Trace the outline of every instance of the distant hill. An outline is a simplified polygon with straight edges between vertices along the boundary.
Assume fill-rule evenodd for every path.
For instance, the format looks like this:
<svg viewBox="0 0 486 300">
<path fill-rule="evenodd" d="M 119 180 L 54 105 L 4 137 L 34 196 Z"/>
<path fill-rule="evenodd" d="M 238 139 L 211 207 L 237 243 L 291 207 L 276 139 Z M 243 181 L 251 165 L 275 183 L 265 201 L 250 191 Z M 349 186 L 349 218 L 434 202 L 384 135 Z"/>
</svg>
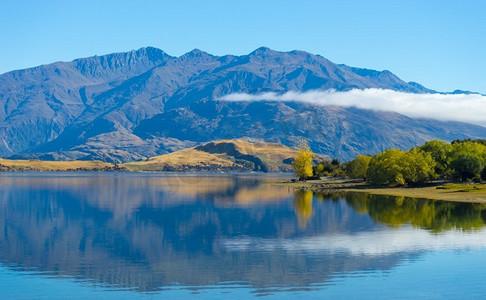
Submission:
<svg viewBox="0 0 486 300">
<path fill-rule="evenodd" d="M 340 91 L 355 89 L 377 88 L 416 93 L 436 93 L 414 82 L 406 83 L 389 71 L 378 71 L 335 64 L 321 56 L 301 51 L 279 52 L 266 48 L 260 48 L 247 55 L 237 56 L 229 55 L 218 57 L 196 49 L 179 57 L 173 57 L 156 48 L 148 47 L 135 51 L 83 58 L 68 62 L 59 62 L 28 69 L 9 72 L 0 76 L 0 156 L 18 159 L 68 160 L 98 160 L 110 162 L 123 162 L 140 160 L 216 140 L 225 139 L 253 138 L 294 147 L 301 138 L 307 139 L 313 151 L 346 160 L 360 153 L 376 153 L 392 147 L 407 149 L 434 138 L 448 140 L 486 137 L 486 128 L 463 123 L 413 119 L 394 113 L 369 111 L 353 108 L 324 107 L 294 102 L 233 102 L 217 101 L 222 96 L 236 92 L 249 93 L 321 90 L 334 89 Z"/>
<path fill-rule="evenodd" d="M 79 171 L 120 171 L 124 170 L 113 164 L 99 161 L 52 161 L 30 160 L 16 160 L 0 159 L 0 172 L 28 172 L 32 171 L 49 172 Z"/>
<path fill-rule="evenodd" d="M 291 163 L 295 154 L 295 150 L 285 146 L 275 143 L 253 142 L 241 140 L 221 140 L 186 149 L 160 156 L 153 157 L 143 161 L 126 163 L 120 166 L 132 171 L 187 171 L 191 172 L 198 171 L 249 171 L 272 172 L 293 172 Z M 319 162 L 328 158 L 321 155 L 317 155 L 314 159 Z"/>
<path fill-rule="evenodd" d="M 292 162 L 295 154 L 295 150 L 280 144 L 240 140 L 220 140 L 181 150 L 168 154 L 149 158 L 142 161 L 115 164 L 98 161 L 53 161 L 31 160 L 14 160 L 0 159 L 0 171 L 162 171 L 195 172 L 199 171 L 212 172 L 292 172 Z M 315 161 L 328 160 L 327 156 L 315 155 Z"/>
</svg>

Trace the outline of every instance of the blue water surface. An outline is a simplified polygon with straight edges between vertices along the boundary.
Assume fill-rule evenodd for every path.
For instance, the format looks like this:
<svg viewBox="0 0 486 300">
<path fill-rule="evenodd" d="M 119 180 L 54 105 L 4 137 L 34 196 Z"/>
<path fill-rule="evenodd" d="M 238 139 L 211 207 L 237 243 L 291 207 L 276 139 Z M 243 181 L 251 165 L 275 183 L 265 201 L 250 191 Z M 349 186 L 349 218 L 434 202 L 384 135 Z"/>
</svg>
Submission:
<svg viewBox="0 0 486 300">
<path fill-rule="evenodd" d="M 0 178 L 0 299 L 72 299 L 107 298 L 124 299 L 145 298 L 184 299 L 300 298 L 427 299 L 473 299 L 486 297 L 481 285 L 486 281 L 486 234 L 484 230 L 486 207 L 480 204 L 454 203 L 398 197 L 376 196 L 359 193 L 314 193 L 310 191 L 296 191 L 284 185 L 273 185 L 267 183 L 285 180 L 287 175 L 221 174 L 132 174 L 25 173 L 21 174 L 3 174 Z"/>
</svg>

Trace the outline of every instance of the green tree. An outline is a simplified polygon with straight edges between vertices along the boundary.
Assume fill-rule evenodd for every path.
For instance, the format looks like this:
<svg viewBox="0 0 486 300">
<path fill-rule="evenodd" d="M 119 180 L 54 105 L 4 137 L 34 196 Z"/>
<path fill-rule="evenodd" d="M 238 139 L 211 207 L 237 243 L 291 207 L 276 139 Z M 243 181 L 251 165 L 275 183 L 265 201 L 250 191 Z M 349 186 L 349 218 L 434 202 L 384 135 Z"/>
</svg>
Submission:
<svg viewBox="0 0 486 300">
<path fill-rule="evenodd" d="M 486 165 L 481 172 L 480 174 L 481 178 L 483 181 L 486 180 Z"/>
<path fill-rule="evenodd" d="M 402 168 L 401 172 L 407 184 L 421 184 L 436 178 L 436 174 L 434 169 L 436 165 L 435 161 L 432 157 L 430 153 L 425 152 L 419 149 L 415 148 L 405 153 L 404 161 L 402 163 Z"/>
<path fill-rule="evenodd" d="M 332 158 L 331 165 L 332 165 L 336 167 L 336 168 L 340 166 L 340 162 L 339 159 L 335 158 L 333 160 Z"/>
<path fill-rule="evenodd" d="M 318 165 L 314 167 L 314 175 L 319 176 L 328 176 L 332 175 L 337 168 L 337 166 L 330 161 L 326 160 L 322 161 L 318 164 Z"/>
<path fill-rule="evenodd" d="M 478 177 L 484 166 L 482 159 L 476 155 L 473 154 L 469 155 L 462 155 L 458 157 L 451 162 L 451 167 L 454 171 L 457 178 L 464 180 L 471 179 L 475 177 Z"/>
<path fill-rule="evenodd" d="M 378 185 L 399 186 L 421 184 L 439 177 L 452 179 L 454 177 L 464 180 L 471 179 L 478 182 L 486 179 L 486 140 L 457 140 L 450 144 L 439 140 L 432 140 L 419 147 L 413 149 L 407 152 L 397 149 L 393 149 L 387 150 L 372 157 L 369 163 L 366 173 L 366 180 L 371 183 Z M 358 177 L 358 157 L 347 164 L 347 172 L 350 177 Z"/>
<path fill-rule="evenodd" d="M 451 160 L 450 158 L 452 150 L 452 145 L 446 142 L 439 140 L 435 139 L 435 140 L 430 141 L 419 147 L 419 149 L 427 153 L 430 153 L 435 162 L 435 172 L 439 177 L 443 177 L 447 175 L 447 171 Z"/>
<path fill-rule="evenodd" d="M 356 158 L 349 162 L 346 166 L 346 171 L 347 175 L 351 178 L 359 178 L 366 179 L 366 175 L 370 161 L 372 157 L 368 155 L 364 156 L 365 155 L 357 155 Z"/>
<path fill-rule="evenodd" d="M 324 166 L 322 163 L 319 164 L 313 167 L 313 174 L 318 177 L 319 177 L 323 176 L 325 171 Z"/>
<path fill-rule="evenodd" d="M 301 140 L 299 143 L 298 148 L 295 155 L 293 163 L 294 172 L 297 177 L 301 180 L 305 180 L 313 176 L 313 172 L 312 161 L 314 155 L 309 146 L 305 140 Z"/>
<path fill-rule="evenodd" d="M 379 185 L 402 186 L 406 183 L 402 173 L 403 165 L 402 165 L 405 160 L 405 154 L 402 150 L 398 149 L 391 149 L 375 155 L 370 161 L 366 176 L 367 180 L 368 181 L 373 184 Z"/>
<path fill-rule="evenodd" d="M 480 158 L 483 163 L 485 163 L 486 161 L 486 146 L 480 143 L 479 143 L 472 141 L 466 141 L 464 142 L 457 142 L 453 144 L 452 143 L 452 148 L 451 152 L 449 156 L 451 161 L 457 159 L 462 156 L 468 155 L 472 155 L 477 157 Z"/>
<path fill-rule="evenodd" d="M 455 178 L 462 180 L 473 179 L 476 181 L 480 181 L 480 174 L 486 163 L 486 146 L 481 142 L 477 140 L 471 140 L 458 140 L 453 142 L 450 157 L 451 162 L 449 167 L 449 171 L 453 176 Z"/>
<path fill-rule="evenodd" d="M 366 176 L 367 181 L 373 184 L 379 185 L 402 186 L 413 184 L 420 184 L 435 178 L 435 162 L 430 154 L 417 149 L 413 149 L 407 152 L 397 149 L 390 149 L 376 155 L 370 160 Z"/>
</svg>

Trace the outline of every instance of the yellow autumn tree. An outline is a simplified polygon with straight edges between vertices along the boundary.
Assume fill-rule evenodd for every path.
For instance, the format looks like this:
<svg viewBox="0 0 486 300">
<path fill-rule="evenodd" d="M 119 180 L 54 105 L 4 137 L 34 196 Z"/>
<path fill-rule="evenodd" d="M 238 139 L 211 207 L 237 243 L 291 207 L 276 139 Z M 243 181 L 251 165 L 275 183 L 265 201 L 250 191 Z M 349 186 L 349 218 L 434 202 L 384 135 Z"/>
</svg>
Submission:
<svg viewBox="0 0 486 300">
<path fill-rule="evenodd" d="M 305 180 L 313 176 L 312 161 L 314 155 L 309 146 L 305 140 L 301 140 L 299 143 L 298 148 L 295 155 L 293 163 L 294 172 L 297 177 L 301 180 Z"/>
</svg>

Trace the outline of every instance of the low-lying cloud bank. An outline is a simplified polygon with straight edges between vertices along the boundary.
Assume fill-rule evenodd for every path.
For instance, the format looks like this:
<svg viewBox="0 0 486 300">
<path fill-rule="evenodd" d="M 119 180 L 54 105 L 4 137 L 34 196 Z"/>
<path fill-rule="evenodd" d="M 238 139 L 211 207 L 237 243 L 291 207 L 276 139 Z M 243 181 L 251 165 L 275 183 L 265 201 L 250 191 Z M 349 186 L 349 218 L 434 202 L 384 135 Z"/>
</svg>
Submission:
<svg viewBox="0 0 486 300">
<path fill-rule="evenodd" d="M 289 92 L 282 94 L 273 93 L 273 92 L 253 95 L 242 93 L 230 94 L 217 99 L 227 101 L 293 101 L 309 103 L 326 106 L 332 105 L 346 107 L 354 107 L 373 110 L 394 112 L 414 118 L 421 118 L 434 119 L 444 121 L 457 121 L 476 124 L 486 126 L 486 96 L 475 94 L 415 94 L 382 89 L 363 89 L 365 90 L 353 89 L 355 90 L 341 92 L 333 90 L 323 91 L 295 92 Z"/>
</svg>

